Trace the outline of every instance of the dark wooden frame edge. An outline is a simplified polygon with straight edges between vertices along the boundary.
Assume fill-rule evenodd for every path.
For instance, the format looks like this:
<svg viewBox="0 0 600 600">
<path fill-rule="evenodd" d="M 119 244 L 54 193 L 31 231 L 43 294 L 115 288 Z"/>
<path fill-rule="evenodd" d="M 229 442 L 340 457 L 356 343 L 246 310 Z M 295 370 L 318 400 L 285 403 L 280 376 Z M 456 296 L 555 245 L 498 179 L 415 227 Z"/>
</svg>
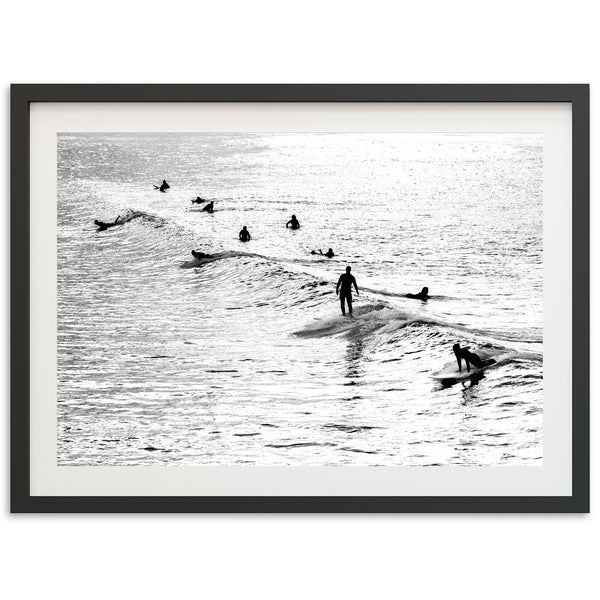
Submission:
<svg viewBox="0 0 600 600">
<path fill-rule="evenodd" d="M 10 429 L 11 438 L 10 505 L 12 513 L 52 512 L 56 513 L 121 512 L 159 513 L 163 512 L 248 513 L 350 513 L 442 512 L 465 513 L 497 512 L 516 513 L 587 513 L 590 506 L 589 335 L 589 84 L 579 84 L 239 84 L 17 84 L 11 86 L 11 406 Z M 95 496 L 30 496 L 30 421 L 29 304 L 30 209 L 29 108 L 31 102 L 365 102 L 370 103 L 393 102 L 457 102 L 464 103 L 497 102 L 563 102 L 572 104 L 572 201 L 573 233 L 572 286 L 578 293 L 573 295 L 572 342 L 578 353 L 578 360 L 572 364 L 572 496 L 471 496 L 383 497 L 361 496 L 322 497 L 285 496 L 259 497 Z"/>
</svg>

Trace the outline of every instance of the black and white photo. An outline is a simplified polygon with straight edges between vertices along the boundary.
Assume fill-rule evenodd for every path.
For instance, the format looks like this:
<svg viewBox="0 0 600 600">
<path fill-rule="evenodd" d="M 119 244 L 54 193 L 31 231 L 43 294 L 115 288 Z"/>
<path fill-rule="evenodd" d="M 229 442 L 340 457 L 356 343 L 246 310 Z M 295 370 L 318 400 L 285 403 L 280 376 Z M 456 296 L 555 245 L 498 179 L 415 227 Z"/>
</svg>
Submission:
<svg viewBox="0 0 600 600">
<path fill-rule="evenodd" d="M 544 461 L 543 134 L 521 133 L 305 133 L 94 133 L 60 132 L 57 138 L 58 324 L 57 465 L 62 466 L 201 466 L 218 465 L 285 466 L 542 466 Z"/>
</svg>

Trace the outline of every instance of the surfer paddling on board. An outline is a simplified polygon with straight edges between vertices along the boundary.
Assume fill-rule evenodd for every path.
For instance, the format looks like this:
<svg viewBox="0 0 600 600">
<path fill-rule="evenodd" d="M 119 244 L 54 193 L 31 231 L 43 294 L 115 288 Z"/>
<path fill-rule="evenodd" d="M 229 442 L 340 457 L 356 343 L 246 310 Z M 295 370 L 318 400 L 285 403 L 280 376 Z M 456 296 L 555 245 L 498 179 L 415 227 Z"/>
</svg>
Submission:
<svg viewBox="0 0 600 600">
<path fill-rule="evenodd" d="M 471 363 L 476 368 L 482 368 L 490 365 L 496 362 L 494 359 L 482 359 L 476 354 L 470 352 L 468 348 L 461 348 L 459 343 L 453 344 L 453 351 L 457 359 L 459 372 L 462 371 L 461 359 L 465 361 L 468 373 L 470 370 Z"/>
<path fill-rule="evenodd" d="M 207 202 L 205 201 L 207 200 L 203 199 L 199 196 L 195 197 L 197 198 L 191 200 L 192 203 L 199 204 Z"/>
<path fill-rule="evenodd" d="M 205 253 L 204 253 L 200 251 L 192 250 L 191 253 L 194 258 L 199 259 L 211 258 L 213 256 L 212 255 Z"/>
<path fill-rule="evenodd" d="M 251 238 L 251 236 L 248 230 L 247 231 L 247 226 L 243 226 L 242 230 L 239 233 L 239 237 L 240 241 L 245 242 L 249 241 Z"/>
<path fill-rule="evenodd" d="M 413 299 L 417 299 L 425 301 L 430 297 L 428 294 L 429 290 L 428 287 L 423 287 L 420 293 L 416 294 L 408 293 L 405 297 Z"/>
<path fill-rule="evenodd" d="M 326 253 L 323 253 L 321 249 L 318 250 L 318 254 L 331 258 L 335 256 L 335 255 L 332 249 L 330 247 Z M 317 253 L 314 249 L 313 251 L 312 249 L 311 254 L 316 255 Z"/>
<path fill-rule="evenodd" d="M 115 220 L 114 222 L 103 222 L 98 220 L 94 220 L 94 224 L 98 226 L 98 230 L 96 231 L 104 231 L 111 227 L 115 226 L 121 223 L 121 218 L 119 215 Z"/>
<path fill-rule="evenodd" d="M 163 193 L 168 189 L 170 188 L 169 184 L 163 178 L 163 181 L 161 185 L 159 186 L 154 185 L 154 188 L 158 190 Z"/>
<path fill-rule="evenodd" d="M 286 223 L 286 227 L 287 229 L 289 224 L 290 225 L 292 230 L 298 229 L 300 228 L 300 224 L 295 215 L 292 215 L 291 219 Z"/>
<path fill-rule="evenodd" d="M 351 266 L 346 266 L 346 272 L 340 276 L 336 288 L 336 295 L 339 294 L 342 314 L 345 315 L 345 302 L 347 302 L 349 313 L 352 316 L 352 293 L 351 289 L 353 284 L 358 296 L 359 294 L 355 278 L 351 274 Z"/>
</svg>

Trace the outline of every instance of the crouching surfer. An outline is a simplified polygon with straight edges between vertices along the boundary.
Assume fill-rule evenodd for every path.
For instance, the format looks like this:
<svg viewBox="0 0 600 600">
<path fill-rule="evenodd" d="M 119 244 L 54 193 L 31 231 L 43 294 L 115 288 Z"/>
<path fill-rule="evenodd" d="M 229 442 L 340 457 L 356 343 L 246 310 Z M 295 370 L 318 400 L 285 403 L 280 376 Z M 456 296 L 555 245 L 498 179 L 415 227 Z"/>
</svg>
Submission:
<svg viewBox="0 0 600 600">
<path fill-rule="evenodd" d="M 496 361 L 490 358 L 486 359 L 483 359 L 476 354 L 469 351 L 469 349 L 465 347 L 461 348 L 459 343 L 453 344 L 453 351 L 456 357 L 458 365 L 458 370 L 462 372 L 462 366 L 461 361 L 464 360 L 467 368 L 467 371 L 470 372 L 470 365 L 472 365 L 476 368 L 482 368 L 495 363 Z"/>
</svg>

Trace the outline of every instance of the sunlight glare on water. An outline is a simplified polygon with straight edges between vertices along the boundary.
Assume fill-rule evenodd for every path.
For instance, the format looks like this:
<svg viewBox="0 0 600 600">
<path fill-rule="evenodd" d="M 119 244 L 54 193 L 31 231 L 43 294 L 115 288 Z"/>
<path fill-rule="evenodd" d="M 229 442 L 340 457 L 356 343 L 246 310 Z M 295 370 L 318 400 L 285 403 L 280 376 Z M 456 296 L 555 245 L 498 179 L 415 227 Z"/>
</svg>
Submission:
<svg viewBox="0 0 600 600">
<path fill-rule="evenodd" d="M 543 375 L 542 135 L 525 134 L 118 134 L 60 134 L 58 140 L 58 465 L 70 465 L 542 465 Z M 498 361 L 480 377 L 445 386 L 431 376 L 453 362 L 452 345 L 457 341 Z M 334 285 L 348 264 L 360 287 L 353 318 L 341 316 Z M 126 223 L 98 233 L 92 220 L 112 221 L 119 215 Z M 198 195 L 216 202 L 213 215 L 190 201 Z M 403 297 L 428 285 L 432 298 L 426 302 Z M 253 239 L 244 245 L 236 237 L 245 224 Z M 302 225 L 296 232 L 284 226 L 294 213 Z M 191 258 L 192 248 L 213 255 L 203 262 Z M 332 247 L 336 255 L 332 260 L 310 251 Z M 154 189 L 164 178 L 172 187 L 164 194 Z"/>
</svg>

